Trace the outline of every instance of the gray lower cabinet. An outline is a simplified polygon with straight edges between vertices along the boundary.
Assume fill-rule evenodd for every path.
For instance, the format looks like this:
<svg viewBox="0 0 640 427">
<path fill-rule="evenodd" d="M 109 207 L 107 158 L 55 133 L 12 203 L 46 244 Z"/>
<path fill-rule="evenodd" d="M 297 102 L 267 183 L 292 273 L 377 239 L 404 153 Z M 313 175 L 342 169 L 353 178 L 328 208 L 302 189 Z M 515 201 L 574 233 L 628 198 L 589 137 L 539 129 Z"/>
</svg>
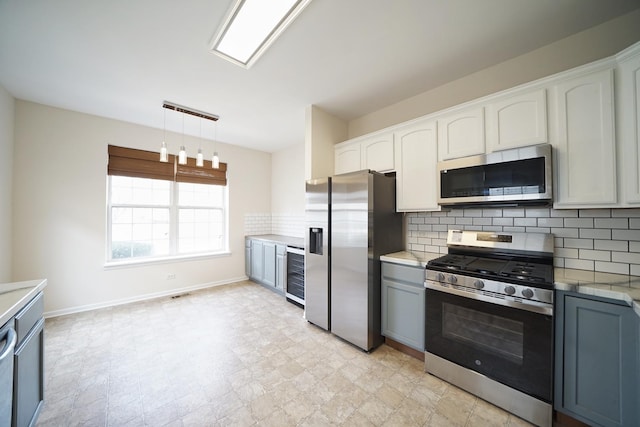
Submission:
<svg viewBox="0 0 640 427">
<path fill-rule="evenodd" d="M 248 237 L 245 246 L 245 268 L 250 279 L 276 291 L 284 293 L 286 244 L 285 246 L 274 242 Z"/>
<path fill-rule="evenodd" d="M 264 278 L 264 246 L 262 240 L 252 239 L 251 242 L 251 273 L 250 278 L 255 281 L 262 282 Z"/>
<path fill-rule="evenodd" d="M 421 352 L 424 351 L 425 327 L 425 304 L 424 269 L 419 267 L 411 267 L 382 261 L 382 335 L 401 343 Z"/>
<path fill-rule="evenodd" d="M 15 327 L 18 339 L 14 355 L 14 372 L 12 418 L 11 427 L 25 427 L 35 425 L 39 413 L 44 401 L 44 365 L 43 360 L 44 344 L 43 295 L 41 291 L 37 296 L 15 315 Z"/>
<path fill-rule="evenodd" d="M 609 426 L 640 426 L 640 349 L 639 339 L 640 319 L 632 308 L 617 301 L 568 292 L 556 291 L 556 315 L 555 382 L 554 405 L 556 410 L 567 414 L 574 418 L 592 425 Z"/>
<path fill-rule="evenodd" d="M 251 277 L 252 276 L 251 269 L 251 244 L 252 240 L 249 238 L 245 238 L 245 273 L 247 277 Z"/>
<path fill-rule="evenodd" d="M 286 278 L 286 262 L 285 264 L 286 256 L 286 246 L 278 244 L 276 247 L 276 261 L 275 266 L 276 270 L 275 281 L 275 286 L 278 290 L 283 292 L 285 291 L 284 287 Z"/>
</svg>

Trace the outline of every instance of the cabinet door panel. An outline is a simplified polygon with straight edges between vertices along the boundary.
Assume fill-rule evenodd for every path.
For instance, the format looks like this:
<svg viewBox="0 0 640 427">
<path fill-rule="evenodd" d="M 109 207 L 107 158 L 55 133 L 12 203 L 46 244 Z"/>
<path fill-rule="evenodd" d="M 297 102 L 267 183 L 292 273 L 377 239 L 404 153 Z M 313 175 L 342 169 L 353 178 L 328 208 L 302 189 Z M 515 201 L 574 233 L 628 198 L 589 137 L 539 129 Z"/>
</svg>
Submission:
<svg viewBox="0 0 640 427">
<path fill-rule="evenodd" d="M 626 203 L 633 205 L 640 205 L 640 85 L 640 54 L 623 61 L 620 65 L 616 83 L 618 83 L 616 96 L 619 108 L 618 112 L 620 127 L 617 135 L 622 151 L 623 170 L 621 182 L 624 187 Z"/>
<path fill-rule="evenodd" d="M 362 169 L 369 169 L 381 172 L 387 172 L 395 169 L 394 158 L 394 145 L 393 134 L 385 134 L 368 139 L 361 142 L 361 165 Z"/>
<path fill-rule="evenodd" d="M 487 134 L 489 148 L 493 151 L 548 142 L 547 133 L 546 91 L 542 89 L 534 92 L 518 95 L 494 102 L 489 105 Z"/>
<path fill-rule="evenodd" d="M 264 250 L 263 241 L 253 240 L 251 242 L 251 278 L 258 281 L 262 281 L 264 277 Z"/>
<path fill-rule="evenodd" d="M 275 287 L 276 275 L 276 246 L 274 243 L 270 243 L 264 242 L 264 270 L 263 283 L 267 285 Z"/>
<path fill-rule="evenodd" d="M 334 168 L 335 174 L 341 174 L 361 170 L 361 152 L 359 143 L 356 143 L 336 148 L 334 152 Z"/>
<path fill-rule="evenodd" d="M 438 190 L 437 185 L 437 128 L 435 120 L 424 123 L 418 124 L 397 131 L 395 138 L 395 147 L 397 167 L 396 174 L 396 211 L 431 211 L 441 209 L 437 203 Z"/>
<path fill-rule="evenodd" d="M 13 412 L 12 427 L 23 427 L 35 425 L 35 419 L 42 408 L 44 396 L 43 354 L 44 350 L 44 321 L 43 319 L 33 328 L 24 342 L 16 351 L 14 358 L 14 375 Z"/>
<path fill-rule="evenodd" d="M 556 134 L 552 143 L 556 150 L 556 207 L 590 207 L 615 204 L 617 200 L 616 187 L 616 169 L 615 146 L 613 123 L 613 75 L 611 69 L 570 80 L 554 87 L 556 106 Z"/>
<path fill-rule="evenodd" d="M 382 286 L 383 293 L 382 298 L 383 321 L 382 330 L 383 335 L 409 346 L 419 351 L 424 351 L 424 314 L 425 294 L 424 287 L 420 287 L 407 285 L 394 281 L 383 279 Z"/>
<path fill-rule="evenodd" d="M 485 146 L 484 109 L 482 107 L 446 116 L 438 120 L 438 140 L 440 160 L 450 159 L 469 156 L 473 155 L 484 154 Z"/>
<path fill-rule="evenodd" d="M 564 299 L 564 335 L 563 339 L 564 351 L 562 362 L 562 387 L 561 406 L 586 421 L 606 426 L 618 426 L 633 425 L 638 416 L 637 400 L 638 392 L 638 344 L 634 341 L 637 333 L 637 320 L 634 312 L 630 307 L 566 295 Z"/>
</svg>

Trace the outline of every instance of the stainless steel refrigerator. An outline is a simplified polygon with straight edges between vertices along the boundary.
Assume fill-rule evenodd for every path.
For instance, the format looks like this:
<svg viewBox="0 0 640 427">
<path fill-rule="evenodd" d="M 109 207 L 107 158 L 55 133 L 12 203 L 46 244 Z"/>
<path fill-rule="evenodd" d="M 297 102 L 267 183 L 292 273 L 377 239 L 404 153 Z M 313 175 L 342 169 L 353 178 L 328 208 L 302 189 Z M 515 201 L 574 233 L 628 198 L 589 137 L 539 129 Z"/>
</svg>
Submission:
<svg viewBox="0 0 640 427">
<path fill-rule="evenodd" d="M 307 229 L 305 245 L 305 276 L 306 298 L 305 316 L 308 321 L 367 351 L 382 343 L 381 320 L 380 255 L 403 250 L 402 215 L 395 212 L 395 178 L 370 171 L 363 171 L 339 175 L 328 179 L 307 181 L 306 214 Z"/>
</svg>

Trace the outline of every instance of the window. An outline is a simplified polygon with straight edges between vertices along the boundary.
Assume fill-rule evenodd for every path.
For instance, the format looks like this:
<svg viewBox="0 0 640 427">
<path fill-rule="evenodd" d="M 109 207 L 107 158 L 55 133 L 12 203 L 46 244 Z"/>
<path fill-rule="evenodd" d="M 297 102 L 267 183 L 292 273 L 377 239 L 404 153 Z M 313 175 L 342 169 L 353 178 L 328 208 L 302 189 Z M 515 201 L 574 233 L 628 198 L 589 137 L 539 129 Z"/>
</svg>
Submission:
<svg viewBox="0 0 640 427">
<path fill-rule="evenodd" d="M 167 168 L 165 163 L 156 165 L 159 154 L 110 146 L 109 151 L 107 225 L 107 262 L 118 262 L 206 254 L 226 251 L 228 239 L 228 192 L 226 184 L 226 163 L 221 170 L 201 172 L 202 168 L 191 171 L 189 166 Z M 215 174 L 215 177 L 203 178 L 203 174 Z M 197 176 L 189 177 L 190 173 Z"/>
</svg>

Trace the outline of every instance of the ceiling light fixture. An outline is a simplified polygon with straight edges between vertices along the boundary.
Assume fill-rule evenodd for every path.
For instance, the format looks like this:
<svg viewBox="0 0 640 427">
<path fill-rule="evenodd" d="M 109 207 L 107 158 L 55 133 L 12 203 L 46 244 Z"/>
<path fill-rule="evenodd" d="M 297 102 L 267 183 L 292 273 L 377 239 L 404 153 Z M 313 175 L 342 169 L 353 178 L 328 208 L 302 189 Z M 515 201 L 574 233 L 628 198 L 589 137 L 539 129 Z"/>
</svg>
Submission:
<svg viewBox="0 0 640 427">
<path fill-rule="evenodd" d="M 248 68 L 256 61 L 308 4 L 312 0 L 236 0 L 232 5 L 222 25 L 214 37 L 210 48 L 212 52 L 238 65 Z"/>
<path fill-rule="evenodd" d="M 167 109 L 163 110 L 163 139 L 160 152 L 160 161 L 163 162 L 168 162 L 168 152 L 166 142 L 166 110 Z"/>
<path fill-rule="evenodd" d="M 164 100 L 163 104 L 163 108 L 173 110 L 182 113 L 182 144 L 178 156 L 178 163 L 182 165 L 187 164 L 187 156 L 184 144 L 184 122 L 185 114 L 191 115 L 216 122 L 219 120 L 219 116 L 179 105 Z M 160 153 L 160 162 L 168 162 L 168 156 L 166 142 L 163 140 Z M 203 155 L 200 141 L 200 147 L 199 147 L 196 159 L 196 166 L 200 167 L 204 167 L 204 155 Z M 165 140 L 166 138 L 166 111 L 165 113 Z M 200 122 L 200 140 L 202 131 Z M 217 156 L 217 151 L 214 155 L 214 160 Z M 219 167 L 214 165 L 214 169 Z"/>
</svg>

